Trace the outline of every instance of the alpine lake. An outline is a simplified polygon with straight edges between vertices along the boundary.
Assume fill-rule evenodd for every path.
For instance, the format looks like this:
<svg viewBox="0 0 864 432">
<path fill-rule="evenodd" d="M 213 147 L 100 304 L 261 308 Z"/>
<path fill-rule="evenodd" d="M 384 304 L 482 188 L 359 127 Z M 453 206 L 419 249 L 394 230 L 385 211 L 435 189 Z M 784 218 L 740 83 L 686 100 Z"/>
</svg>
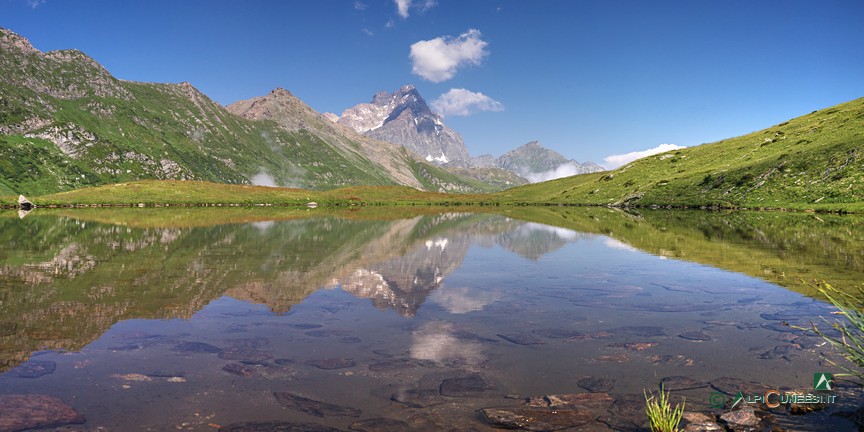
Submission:
<svg viewBox="0 0 864 432">
<path fill-rule="evenodd" d="M 0 217 L 0 431 L 39 430 L 80 431 L 490 431 L 505 427 L 527 430 L 646 431 L 645 392 L 671 391 L 672 401 L 711 418 L 729 413 L 739 391 L 756 418 L 751 430 L 858 430 L 852 415 L 864 405 L 861 383 L 835 375 L 829 391 L 814 388 L 816 373 L 841 374 L 846 361 L 810 329 L 813 323 L 826 331 L 840 318 L 815 288 L 821 282 L 845 291 L 864 284 L 864 217 L 801 213 L 676 211 L 561 207 L 477 208 L 381 208 L 351 210 L 252 208 L 181 208 L 36 210 L 22 218 L 10 211 Z M 757 399 L 768 392 L 822 396 L 823 404 L 781 404 Z"/>
</svg>

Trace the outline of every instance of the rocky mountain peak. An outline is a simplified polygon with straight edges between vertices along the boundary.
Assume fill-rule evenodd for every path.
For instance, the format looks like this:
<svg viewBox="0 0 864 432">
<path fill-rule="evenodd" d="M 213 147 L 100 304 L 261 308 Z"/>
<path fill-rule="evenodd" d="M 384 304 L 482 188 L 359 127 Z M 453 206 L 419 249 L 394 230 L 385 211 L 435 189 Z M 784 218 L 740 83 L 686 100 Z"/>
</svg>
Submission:
<svg viewBox="0 0 864 432">
<path fill-rule="evenodd" d="M 373 97 L 370 103 L 360 104 L 345 110 L 337 122 L 353 129 L 358 132 L 374 138 L 404 146 L 424 157 L 427 161 L 439 164 L 469 165 L 470 159 L 468 151 L 459 135 L 445 126 L 440 116 L 432 112 L 423 98 L 414 86 L 409 84 L 401 87 L 393 93 L 379 91 Z"/>
<path fill-rule="evenodd" d="M 0 47 L 7 49 L 12 49 L 27 54 L 39 53 L 40 51 L 34 48 L 28 39 L 10 30 L 0 27 Z"/>
<path fill-rule="evenodd" d="M 533 183 L 578 174 L 602 171 L 603 168 L 591 162 L 581 163 L 574 160 L 570 160 L 558 153 L 545 147 L 538 141 L 532 141 L 506 153 L 495 160 L 497 166 L 517 174 Z"/>
</svg>

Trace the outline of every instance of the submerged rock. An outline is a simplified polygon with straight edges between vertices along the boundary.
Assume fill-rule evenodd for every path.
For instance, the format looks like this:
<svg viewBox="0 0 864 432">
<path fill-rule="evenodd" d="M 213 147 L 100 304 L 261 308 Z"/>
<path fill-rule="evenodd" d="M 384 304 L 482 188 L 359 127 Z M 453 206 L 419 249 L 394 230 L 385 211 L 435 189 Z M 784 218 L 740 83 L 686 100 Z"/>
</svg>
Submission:
<svg viewBox="0 0 864 432">
<path fill-rule="evenodd" d="M 606 345 L 613 348 L 621 348 L 632 351 L 641 351 L 659 345 L 655 342 L 636 342 L 634 343 L 615 343 Z"/>
<path fill-rule="evenodd" d="M 256 422 L 236 423 L 219 428 L 219 432 L 345 432 L 342 430 L 322 425 L 307 423 L 301 423 L 275 421 L 271 422 Z"/>
<path fill-rule="evenodd" d="M 56 362 L 51 361 L 32 360 L 15 368 L 8 372 L 9 376 L 21 378 L 37 378 L 54 372 L 56 368 Z"/>
<path fill-rule="evenodd" d="M 391 394 L 390 399 L 401 404 L 411 408 L 423 408 L 444 403 L 444 400 L 440 398 L 440 390 L 422 389 L 411 388 L 407 389 L 399 389 Z"/>
<path fill-rule="evenodd" d="M 304 333 L 305 335 L 313 337 L 320 338 L 327 337 L 331 335 L 331 332 L 327 330 L 312 330 L 314 331 L 309 331 Z"/>
<path fill-rule="evenodd" d="M 531 332 L 535 334 L 544 337 L 552 339 L 583 340 L 591 338 L 590 337 L 581 332 L 569 329 L 553 328 L 551 329 L 536 329 Z"/>
<path fill-rule="evenodd" d="M 401 432 L 411 430 L 408 424 L 402 421 L 383 418 L 376 418 L 374 419 L 361 420 L 353 423 L 349 427 L 350 431 L 365 432 Z"/>
<path fill-rule="evenodd" d="M 466 377 L 452 378 L 446 379 L 442 381 L 439 387 L 439 391 L 442 396 L 455 397 L 480 397 L 490 387 L 480 375 L 475 374 Z"/>
<path fill-rule="evenodd" d="M 704 332 L 698 331 L 690 331 L 679 334 L 681 338 L 693 341 L 711 341 L 712 337 Z"/>
<path fill-rule="evenodd" d="M 577 380 L 577 385 L 582 388 L 591 392 L 609 392 L 614 386 L 614 380 L 608 378 L 602 377 L 588 377 Z"/>
<path fill-rule="evenodd" d="M 643 337 L 651 337 L 666 336 L 667 334 L 665 330 L 661 327 L 655 326 L 625 326 L 609 330 L 609 332 L 617 335 L 622 334 Z"/>
<path fill-rule="evenodd" d="M 338 359 L 324 359 L 310 360 L 305 362 L 306 365 L 313 366 L 319 369 L 326 370 L 332 370 L 352 367 L 356 365 L 356 361 L 349 359 L 336 358 Z"/>
<path fill-rule="evenodd" d="M 555 409 L 557 410 L 526 408 L 485 408 L 480 411 L 488 422 L 497 427 L 530 431 L 554 431 L 581 426 L 594 421 L 596 416 L 588 412 L 568 409 Z"/>
<path fill-rule="evenodd" d="M 793 358 L 797 357 L 797 351 L 800 350 L 800 347 L 795 345 L 781 345 L 775 347 L 772 349 L 764 352 L 759 355 L 758 358 L 763 359 L 776 359 L 781 358 L 791 362 Z"/>
<path fill-rule="evenodd" d="M 206 343 L 198 342 L 183 342 L 170 349 L 173 351 L 193 353 L 218 353 L 222 351 L 222 349 L 212 345 Z"/>
<path fill-rule="evenodd" d="M 225 360 L 231 360 L 253 362 L 259 362 L 272 359 L 272 357 L 269 353 L 252 348 L 244 347 L 237 347 L 235 348 L 226 349 L 219 352 L 218 357 Z"/>
<path fill-rule="evenodd" d="M 394 360 L 386 360 L 369 365 L 368 368 L 370 371 L 377 372 L 387 372 L 403 370 L 409 369 L 417 367 L 417 365 L 407 360 L 392 359 Z"/>
<path fill-rule="evenodd" d="M 362 412 L 360 409 L 337 405 L 304 397 L 288 392 L 274 392 L 273 394 L 279 403 L 285 407 L 318 417 L 332 416 L 349 417 L 359 417 Z"/>
<path fill-rule="evenodd" d="M 15 432 L 27 430 L 54 427 L 70 424 L 83 424 L 87 419 L 62 400 L 54 396 L 33 394 L 0 394 L 0 431 L 7 432 Z"/>
<path fill-rule="evenodd" d="M 251 366 L 238 363 L 234 363 L 223 366 L 222 370 L 228 373 L 240 376 L 247 378 L 253 376 L 255 373 L 255 368 Z"/>
<path fill-rule="evenodd" d="M 299 323 L 297 324 L 291 324 L 288 326 L 294 328 L 299 329 L 303 329 L 305 330 L 319 328 L 324 327 L 320 324 L 304 323 Z"/>
<path fill-rule="evenodd" d="M 520 345 L 528 345 L 545 344 L 545 342 L 538 338 L 528 335 L 521 334 L 515 333 L 510 333 L 506 334 L 497 334 L 497 336 L 509 342 Z"/>
<path fill-rule="evenodd" d="M 606 393 L 600 392 L 588 393 L 556 394 L 529 398 L 526 405 L 535 408 L 548 408 L 557 409 L 561 408 L 582 409 L 600 411 L 608 409 L 614 401 L 612 397 Z"/>
<path fill-rule="evenodd" d="M 710 387 L 708 382 L 696 380 L 692 378 L 684 376 L 670 376 L 662 379 L 660 383 L 661 387 L 664 391 L 679 391 L 703 388 Z"/>
</svg>

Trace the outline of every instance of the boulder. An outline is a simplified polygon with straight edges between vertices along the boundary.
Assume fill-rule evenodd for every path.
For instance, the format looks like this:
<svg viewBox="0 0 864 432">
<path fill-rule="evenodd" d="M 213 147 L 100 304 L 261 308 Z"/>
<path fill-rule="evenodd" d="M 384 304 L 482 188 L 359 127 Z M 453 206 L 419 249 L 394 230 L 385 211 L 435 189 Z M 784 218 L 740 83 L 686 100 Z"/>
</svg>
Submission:
<svg viewBox="0 0 864 432">
<path fill-rule="evenodd" d="M 62 400 L 54 396 L 34 394 L 1 394 L 0 399 L 0 432 L 15 432 L 33 429 L 56 427 L 69 424 L 83 424 L 87 419 Z"/>
</svg>

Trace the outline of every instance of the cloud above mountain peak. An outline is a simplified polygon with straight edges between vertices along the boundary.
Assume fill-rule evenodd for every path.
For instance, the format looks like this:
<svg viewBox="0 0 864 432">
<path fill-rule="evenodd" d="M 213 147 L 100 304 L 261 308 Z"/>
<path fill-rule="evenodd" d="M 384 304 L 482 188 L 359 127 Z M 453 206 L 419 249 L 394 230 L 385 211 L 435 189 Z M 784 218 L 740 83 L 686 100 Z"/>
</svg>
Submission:
<svg viewBox="0 0 864 432">
<path fill-rule="evenodd" d="M 422 40 L 411 45 L 410 52 L 410 58 L 412 62 L 412 73 L 432 82 L 437 83 L 451 79 L 459 68 L 469 65 L 479 65 L 484 57 L 489 54 L 487 49 L 488 43 L 482 40 L 480 30 L 470 29 L 457 37 L 443 36 L 428 40 Z"/>
<path fill-rule="evenodd" d="M 503 104 L 480 92 L 474 92 L 461 88 L 454 88 L 443 94 L 429 104 L 432 110 L 444 117 L 449 116 L 468 116 L 475 113 L 485 111 L 502 111 L 504 108 Z"/>
</svg>

